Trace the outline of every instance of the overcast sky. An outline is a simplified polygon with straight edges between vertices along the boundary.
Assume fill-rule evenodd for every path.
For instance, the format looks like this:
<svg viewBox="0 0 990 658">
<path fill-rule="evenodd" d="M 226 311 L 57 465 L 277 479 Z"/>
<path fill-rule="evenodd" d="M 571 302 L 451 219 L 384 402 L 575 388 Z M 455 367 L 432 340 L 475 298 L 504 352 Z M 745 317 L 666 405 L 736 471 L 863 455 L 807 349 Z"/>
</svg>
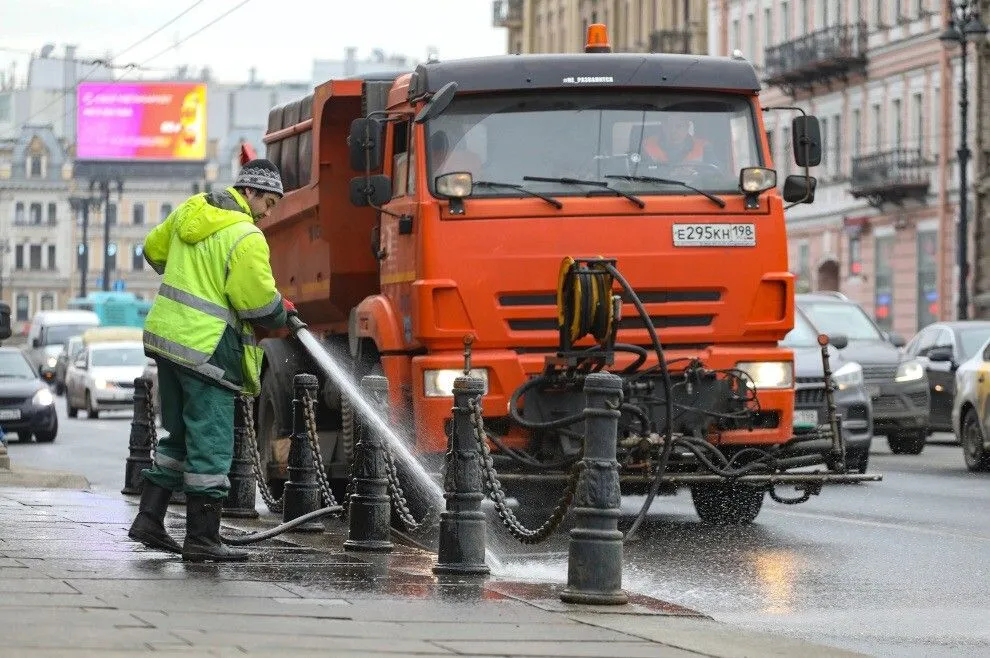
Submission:
<svg viewBox="0 0 990 658">
<path fill-rule="evenodd" d="M 361 60 L 377 47 L 389 54 L 402 54 L 424 61 L 429 46 L 437 48 L 441 59 L 498 54 L 506 52 L 506 30 L 492 27 L 492 0 L 247 0 L 246 4 L 208 29 L 145 64 L 149 67 L 173 68 L 184 63 L 196 70 L 208 63 L 218 79 L 231 82 L 247 79 L 249 67 L 257 67 L 259 78 L 268 81 L 285 80 L 310 81 L 313 59 L 343 59 L 345 47 L 356 47 Z M 0 64 L 6 72 L 12 61 L 17 61 L 18 79 L 23 80 L 28 56 L 2 49 L 37 51 L 46 43 L 56 44 L 54 55 L 62 55 L 65 43 L 78 45 L 80 55 L 97 55 L 124 50 L 195 4 L 187 14 L 122 55 L 117 63 L 143 63 L 245 0 L 174 0 L 0 0 Z M 155 77 L 153 71 L 141 77 Z"/>
</svg>

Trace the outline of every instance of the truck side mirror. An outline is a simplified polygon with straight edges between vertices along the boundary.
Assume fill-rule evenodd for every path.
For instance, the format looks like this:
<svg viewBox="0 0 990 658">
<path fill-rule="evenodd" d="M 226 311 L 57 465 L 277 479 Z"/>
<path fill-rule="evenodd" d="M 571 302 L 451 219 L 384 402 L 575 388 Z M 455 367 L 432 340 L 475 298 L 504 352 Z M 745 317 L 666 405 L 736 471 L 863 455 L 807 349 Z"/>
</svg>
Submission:
<svg viewBox="0 0 990 658">
<path fill-rule="evenodd" d="M 449 82 L 439 89 L 426 103 L 414 119 L 415 123 L 420 124 L 441 114 L 447 107 L 453 99 L 457 88 L 457 82 Z"/>
<path fill-rule="evenodd" d="M 791 128 L 793 154 L 796 164 L 801 167 L 812 167 L 821 164 L 822 150 L 820 126 L 817 117 L 809 115 L 796 117 L 793 119 Z"/>
<path fill-rule="evenodd" d="M 370 205 L 374 207 L 381 206 L 392 198 L 391 179 L 386 175 L 375 175 L 368 177 L 356 177 L 350 180 L 350 200 L 353 205 L 361 207 Z"/>
<path fill-rule="evenodd" d="M 785 180 L 782 195 L 784 201 L 790 203 L 814 203 L 815 195 L 818 180 L 814 177 L 806 177 L 802 175 L 790 175 Z"/>
<path fill-rule="evenodd" d="M 349 152 L 350 167 L 355 171 L 364 172 L 370 169 L 376 171 L 382 167 L 384 148 L 383 136 L 384 132 L 382 123 L 374 119 L 360 118 L 352 121 L 349 135 L 347 140 Z"/>
</svg>

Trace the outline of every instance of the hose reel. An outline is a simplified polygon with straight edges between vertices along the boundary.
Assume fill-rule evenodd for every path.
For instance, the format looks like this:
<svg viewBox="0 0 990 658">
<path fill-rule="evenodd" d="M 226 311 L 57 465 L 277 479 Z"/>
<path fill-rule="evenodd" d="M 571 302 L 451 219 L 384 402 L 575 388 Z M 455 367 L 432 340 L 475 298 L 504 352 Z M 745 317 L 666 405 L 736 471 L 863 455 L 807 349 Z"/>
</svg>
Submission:
<svg viewBox="0 0 990 658">
<path fill-rule="evenodd" d="M 621 308 L 621 297 L 612 294 L 614 279 L 608 265 L 614 266 L 615 260 L 602 258 L 578 259 L 569 256 L 562 259 L 559 272 L 557 292 L 558 322 L 560 334 L 560 348 L 562 353 L 573 352 L 575 343 L 589 335 L 595 339 L 599 346 L 609 349 L 614 345 L 617 332 Z"/>
</svg>

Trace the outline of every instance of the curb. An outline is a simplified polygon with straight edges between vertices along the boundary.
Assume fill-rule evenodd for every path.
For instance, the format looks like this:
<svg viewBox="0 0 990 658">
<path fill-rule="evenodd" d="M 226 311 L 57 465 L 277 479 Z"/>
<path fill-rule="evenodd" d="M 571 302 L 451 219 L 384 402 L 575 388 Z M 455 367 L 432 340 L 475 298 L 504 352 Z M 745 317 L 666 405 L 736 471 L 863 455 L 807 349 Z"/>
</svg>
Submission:
<svg viewBox="0 0 990 658">
<path fill-rule="evenodd" d="M 49 471 L 35 470 L 12 467 L 3 468 L 0 462 L 0 486 L 13 487 L 28 487 L 57 488 L 90 490 L 90 482 L 84 476 L 74 473 L 62 471 Z M 0 460 L 6 457 L 9 462 L 9 457 L 2 455 Z"/>
</svg>

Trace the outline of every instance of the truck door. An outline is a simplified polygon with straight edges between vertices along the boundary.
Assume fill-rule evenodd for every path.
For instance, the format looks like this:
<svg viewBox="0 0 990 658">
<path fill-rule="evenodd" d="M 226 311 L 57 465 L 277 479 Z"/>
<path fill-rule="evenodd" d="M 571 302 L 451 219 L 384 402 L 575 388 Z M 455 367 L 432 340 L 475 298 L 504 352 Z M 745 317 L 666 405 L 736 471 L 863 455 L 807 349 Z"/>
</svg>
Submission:
<svg viewBox="0 0 990 658">
<path fill-rule="evenodd" d="M 392 199 L 383 207 L 396 216 L 382 213 L 380 219 L 379 243 L 377 247 L 381 270 L 382 293 L 394 300 L 402 321 L 404 346 L 409 347 L 413 343 L 412 322 L 412 283 L 417 277 L 416 248 L 416 237 L 419 221 L 416 191 L 417 171 L 413 134 L 414 124 L 410 121 L 392 123 L 388 155 L 392 185 Z"/>
</svg>

